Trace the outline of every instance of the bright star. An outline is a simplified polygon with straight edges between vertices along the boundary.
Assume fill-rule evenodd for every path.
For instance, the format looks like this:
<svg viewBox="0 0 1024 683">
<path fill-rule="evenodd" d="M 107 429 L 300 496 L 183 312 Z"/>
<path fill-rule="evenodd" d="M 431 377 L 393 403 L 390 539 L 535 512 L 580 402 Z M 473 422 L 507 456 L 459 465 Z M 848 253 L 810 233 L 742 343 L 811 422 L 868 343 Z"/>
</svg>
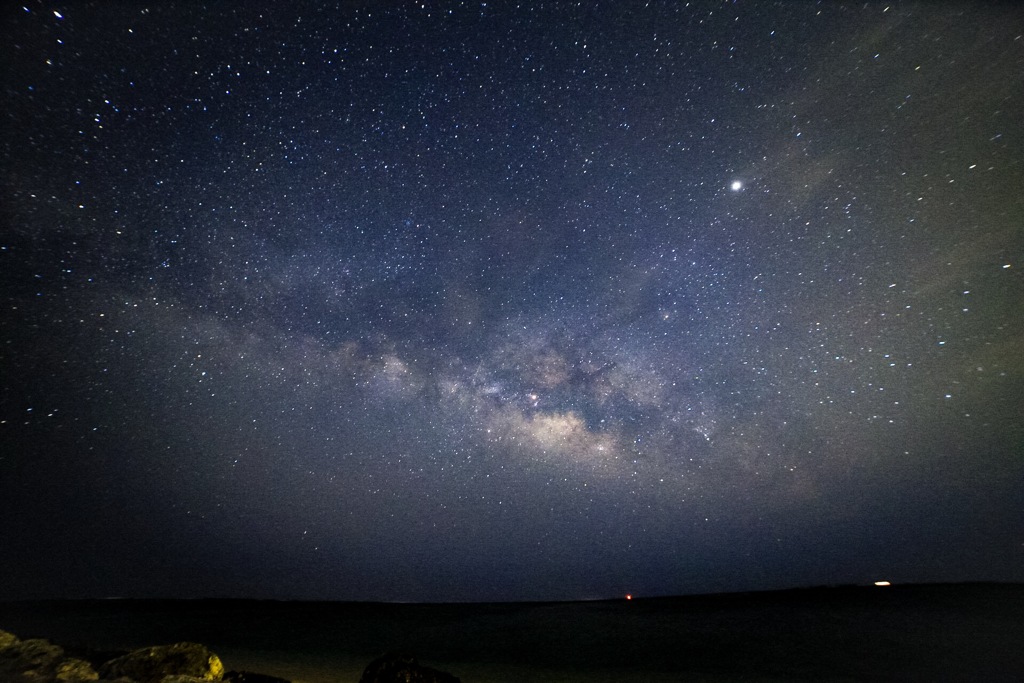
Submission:
<svg viewBox="0 0 1024 683">
<path fill-rule="evenodd" d="M 743 185 L 741 181 L 737 180 L 732 182 L 731 187 L 732 191 L 738 191 L 742 189 Z"/>
</svg>

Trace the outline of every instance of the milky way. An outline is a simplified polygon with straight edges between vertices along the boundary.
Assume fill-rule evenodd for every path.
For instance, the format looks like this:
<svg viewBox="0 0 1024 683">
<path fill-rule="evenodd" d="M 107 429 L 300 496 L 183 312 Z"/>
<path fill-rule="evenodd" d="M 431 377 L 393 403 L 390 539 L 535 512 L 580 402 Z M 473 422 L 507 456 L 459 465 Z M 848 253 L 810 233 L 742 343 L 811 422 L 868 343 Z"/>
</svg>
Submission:
<svg viewBox="0 0 1024 683">
<path fill-rule="evenodd" d="M 0 489 L 0 597 L 203 596 L 380 600 L 523 600 L 668 594 L 875 581 L 1024 580 L 1023 266 L 1024 176 L 1024 15 L 1010 4 L 614 3 L 349 3 L 329 10 L 320 3 L 159 3 L 153 6 L 87 3 L 14 5 L 3 10 L 5 121 L 2 134 Z"/>
</svg>

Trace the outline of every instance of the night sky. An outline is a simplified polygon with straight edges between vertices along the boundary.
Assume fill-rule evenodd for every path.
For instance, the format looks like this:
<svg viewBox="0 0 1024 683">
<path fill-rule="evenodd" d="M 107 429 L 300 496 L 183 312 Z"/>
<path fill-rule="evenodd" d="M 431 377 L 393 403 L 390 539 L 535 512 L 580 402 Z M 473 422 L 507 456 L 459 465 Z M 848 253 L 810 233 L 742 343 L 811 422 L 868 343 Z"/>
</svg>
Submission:
<svg viewBox="0 0 1024 683">
<path fill-rule="evenodd" d="M 487 2 L 456 3 L 158 2 L 5 3 L 1 20 L 3 106 L 0 225 L 0 598 L 223 597 L 434 601 L 572 599 L 748 590 L 843 583 L 1024 580 L 1024 10 L 1014 3 Z"/>
</svg>

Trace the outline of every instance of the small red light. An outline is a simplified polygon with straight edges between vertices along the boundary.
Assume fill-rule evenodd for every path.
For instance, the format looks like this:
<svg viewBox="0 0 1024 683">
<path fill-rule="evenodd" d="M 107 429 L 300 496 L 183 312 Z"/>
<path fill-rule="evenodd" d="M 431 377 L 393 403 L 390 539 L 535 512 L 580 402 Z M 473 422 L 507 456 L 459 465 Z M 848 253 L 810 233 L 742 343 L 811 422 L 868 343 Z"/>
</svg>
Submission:
<svg viewBox="0 0 1024 683">
<path fill-rule="evenodd" d="M 632 600 L 633 598 L 632 594 L 626 594 L 625 597 L 626 600 Z"/>
</svg>

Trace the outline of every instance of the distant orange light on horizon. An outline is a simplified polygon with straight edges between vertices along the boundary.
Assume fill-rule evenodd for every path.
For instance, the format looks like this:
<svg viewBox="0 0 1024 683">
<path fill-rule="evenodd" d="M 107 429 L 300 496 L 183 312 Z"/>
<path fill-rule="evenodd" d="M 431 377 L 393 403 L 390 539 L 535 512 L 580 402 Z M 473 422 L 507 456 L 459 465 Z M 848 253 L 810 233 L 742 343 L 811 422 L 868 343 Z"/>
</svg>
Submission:
<svg viewBox="0 0 1024 683">
<path fill-rule="evenodd" d="M 632 600 L 633 598 L 632 594 L 626 594 L 625 597 L 626 600 Z"/>
<path fill-rule="evenodd" d="M 881 586 L 879 587 L 887 586 L 891 586 L 891 582 L 887 581 L 875 581 L 874 584 L 876 586 Z"/>
</svg>

